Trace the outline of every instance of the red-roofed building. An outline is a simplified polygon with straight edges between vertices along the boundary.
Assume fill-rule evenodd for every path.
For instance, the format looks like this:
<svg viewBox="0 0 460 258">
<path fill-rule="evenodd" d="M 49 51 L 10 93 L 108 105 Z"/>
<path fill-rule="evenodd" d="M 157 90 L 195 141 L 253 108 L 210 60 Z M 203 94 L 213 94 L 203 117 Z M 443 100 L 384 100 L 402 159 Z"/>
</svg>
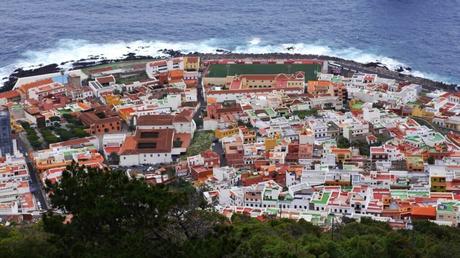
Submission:
<svg viewBox="0 0 460 258">
<path fill-rule="evenodd" d="M 20 94 L 18 90 L 11 90 L 9 91 L 8 91 L 0 93 L 0 104 L 6 104 L 7 102 L 18 101 L 22 98 L 21 97 Z"/>
<path fill-rule="evenodd" d="M 120 165 L 127 166 L 149 164 L 172 163 L 172 156 L 174 133 L 174 129 L 137 129 L 135 136 L 127 136 L 120 150 Z"/>
<path fill-rule="evenodd" d="M 426 219 L 435 220 L 436 218 L 436 207 L 432 206 L 413 206 L 411 210 L 411 217 L 414 219 Z"/>
<path fill-rule="evenodd" d="M 116 83 L 116 80 L 114 76 L 112 75 L 108 75 L 110 76 L 97 77 L 95 80 L 100 83 L 100 84 L 104 86 L 108 86 Z"/>
<path fill-rule="evenodd" d="M 94 111 L 86 112 L 82 112 L 79 116 L 79 118 L 83 124 L 89 128 L 87 129 L 88 133 L 98 135 L 102 135 L 108 133 L 112 133 L 121 131 L 121 124 L 122 120 L 121 119 L 116 112 L 114 112 L 105 106 L 100 107 L 96 107 Z"/>
</svg>

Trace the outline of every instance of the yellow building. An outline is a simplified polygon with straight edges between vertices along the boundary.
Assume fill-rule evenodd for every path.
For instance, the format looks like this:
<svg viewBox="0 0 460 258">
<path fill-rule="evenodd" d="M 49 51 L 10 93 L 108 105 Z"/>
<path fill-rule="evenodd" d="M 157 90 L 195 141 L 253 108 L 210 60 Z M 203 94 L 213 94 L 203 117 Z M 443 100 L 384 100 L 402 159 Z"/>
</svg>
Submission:
<svg viewBox="0 0 460 258">
<path fill-rule="evenodd" d="M 420 172 L 424 171 L 424 163 L 423 159 L 421 155 L 416 155 L 412 156 L 406 157 L 406 167 L 408 171 L 416 172 Z"/>
<path fill-rule="evenodd" d="M 131 107 L 126 107 L 128 108 L 124 108 L 118 109 L 118 113 L 120 117 L 121 118 L 127 123 L 129 124 L 133 114 L 135 110 Z"/>
<path fill-rule="evenodd" d="M 265 138 L 264 145 L 265 143 L 265 151 L 269 151 L 273 150 L 278 143 L 279 137 L 280 139 L 279 134 L 274 134 L 276 135 L 272 138 Z"/>
<path fill-rule="evenodd" d="M 444 176 L 431 176 L 430 178 L 431 188 L 430 188 L 432 192 L 445 192 L 446 190 L 446 177 Z"/>
<path fill-rule="evenodd" d="M 219 139 L 221 139 L 225 137 L 233 136 L 234 135 L 239 134 L 239 129 L 237 126 L 236 128 L 228 129 L 219 129 L 215 130 L 215 137 Z"/>
<path fill-rule="evenodd" d="M 184 57 L 184 66 L 185 70 L 190 71 L 198 71 L 200 67 L 200 57 Z"/>
<path fill-rule="evenodd" d="M 121 103 L 120 96 L 116 95 L 106 95 L 105 98 L 106 104 L 109 106 L 113 106 L 120 105 Z"/>
<path fill-rule="evenodd" d="M 348 160 L 352 157 L 352 152 L 351 148 L 331 148 L 330 152 L 336 156 L 336 161 L 338 162 L 342 162 L 342 163 Z"/>
<path fill-rule="evenodd" d="M 434 116 L 434 113 L 425 111 L 424 109 L 420 108 L 420 106 L 415 106 L 412 110 L 412 116 L 419 117 L 421 117 L 429 121 L 431 121 Z"/>
</svg>

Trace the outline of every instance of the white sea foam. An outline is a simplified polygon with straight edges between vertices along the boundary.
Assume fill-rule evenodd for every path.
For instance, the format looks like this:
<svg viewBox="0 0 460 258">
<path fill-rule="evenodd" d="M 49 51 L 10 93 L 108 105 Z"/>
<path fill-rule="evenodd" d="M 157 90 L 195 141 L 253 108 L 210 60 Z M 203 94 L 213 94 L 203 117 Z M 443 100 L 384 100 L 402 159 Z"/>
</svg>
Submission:
<svg viewBox="0 0 460 258">
<path fill-rule="evenodd" d="M 56 47 L 38 51 L 28 50 L 22 56 L 10 65 L 2 67 L 0 67 L 0 78 L 6 77 L 16 69 L 21 67 L 25 69 L 36 68 L 43 64 L 60 63 L 73 60 L 85 59 L 89 57 L 96 57 L 100 59 L 113 59 L 122 58 L 124 54 L 133 53 L 140 55 L 158 56 L 163 55 L 159 50 L 166 49 L 172 49 L 180 51 L 184 53 L 194 52 L 209 53 L 218 53 L 217 49 L 222 49 L 223 42 L 213 39 L 200 41 L 180 42 L 172 42 L 155 40 L 153 41 L 134 41 L 130 42 L 120 41 L 109 43 L 99 44 L 93 43 L 83 40 L 71 40 L 69 39 L 57 41 Z M 395 59 L 380 55 L 368 53 L 354 48 L 336 49 L 326 46 L 318 44 L 306 44 L 302 43 L 284 44 L 265 44 L 260 38 L 256 37 L 244 43 L 227 49 L 235 53 L 252 53 L 256 54 L 269 53 L 290 53 L 323 55 L 334 56 L 363 63 L 379 61 L 390 69 L 395 69 L 401 66 L 405 67 L 407 65 Z M 449 81 L 448 78 L 443 78 L 434 74 L 412 71 L 413 75 L 441 81 Z M 68 68 L 65 64 L 62 68 Z"/>
<path fill-rule="evenodd" d="M 253 38 L 248 42 L 252 45 L 256 45 L 260 44 L 261 40 L 260 38 L 256 37 Z"/>
</svg>

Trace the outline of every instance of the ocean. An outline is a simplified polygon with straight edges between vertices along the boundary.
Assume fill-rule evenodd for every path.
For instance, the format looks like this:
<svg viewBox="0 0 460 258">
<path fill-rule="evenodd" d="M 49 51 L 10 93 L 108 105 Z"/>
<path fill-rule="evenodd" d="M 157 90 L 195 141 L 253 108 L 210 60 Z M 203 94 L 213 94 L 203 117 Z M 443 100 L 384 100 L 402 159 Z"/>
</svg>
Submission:
<svg viewBox="0 0 460 258">
<path fill-rule="evenodd" d="M 240 53 L 258 53 L 281 52 L 328 55 L 364 62 L 378 61 L 393 69 L 399 66 L 410 66 L 414 75 L 451 83 L 460 83 L 460 1 L 454 0 L 431 1 L 425 0 L 344 0 L 340 1 L 324 0 L 283 1 L 279 0 L 198 0 L 178 1 L 156 0 L 75 0 L 1 0 L 0 5 L 0 26 L 2 33 L 0 40 L 0 79 L 7 76 L 18 67 L 30 68 L 46 64 L 82 59 L 90 56 L 110 59 L 119 58 L 131 51 L 141 55 L 159 55 L 158 50 L 166 48 L 190 52 L 201 52 L 214 53 L 218 48 Z"/>
</svg>

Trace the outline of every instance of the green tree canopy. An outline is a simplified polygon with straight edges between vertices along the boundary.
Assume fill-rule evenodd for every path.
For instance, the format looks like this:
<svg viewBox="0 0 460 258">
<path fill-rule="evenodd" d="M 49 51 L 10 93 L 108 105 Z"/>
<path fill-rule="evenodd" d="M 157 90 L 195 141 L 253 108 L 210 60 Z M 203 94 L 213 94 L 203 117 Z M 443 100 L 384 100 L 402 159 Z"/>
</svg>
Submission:
<svg viewBox="0 0 460 258">
<path fill-rule="evenodd" d="M 123 171 L 111 171 L 80 167 L 73 165 L 63 173 L 61 182 L 53 184 L 47 182 L 48 190 L 51 194 L 52 207 L 71 215 L 70 223 L 63 223 L 66 217 L 57 212 L 50 212 L 44 216 L 44 224 L 45 230 L 53 234 L 52 242 L 65 250 L 64 256 L 83 257 L 177 257 L 183 253 L 182 244 L 191 239 L 204 236 L 221 220 L 220 216 L 205 210 L 206 206 L 200 194 L 184 187 L 174 188 L 169 188 L 162 186 L 151 186 L 141 180 L 129 179 Z"/>
</svg>

